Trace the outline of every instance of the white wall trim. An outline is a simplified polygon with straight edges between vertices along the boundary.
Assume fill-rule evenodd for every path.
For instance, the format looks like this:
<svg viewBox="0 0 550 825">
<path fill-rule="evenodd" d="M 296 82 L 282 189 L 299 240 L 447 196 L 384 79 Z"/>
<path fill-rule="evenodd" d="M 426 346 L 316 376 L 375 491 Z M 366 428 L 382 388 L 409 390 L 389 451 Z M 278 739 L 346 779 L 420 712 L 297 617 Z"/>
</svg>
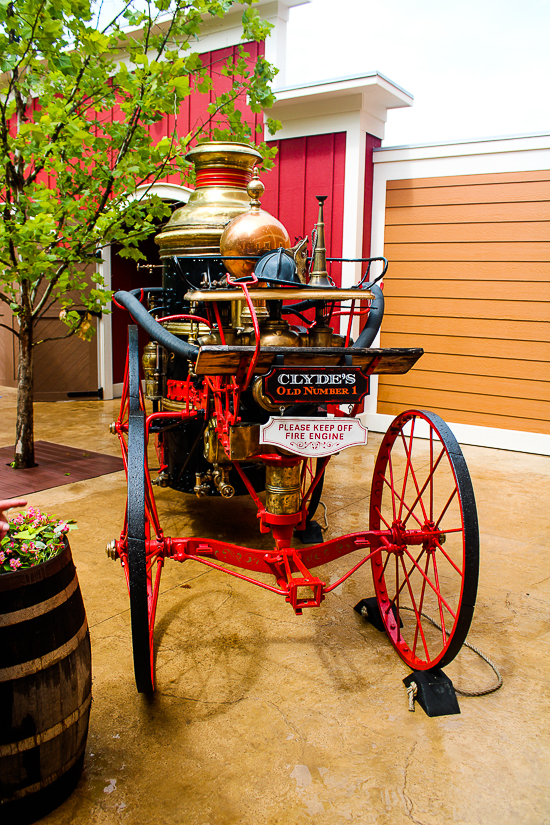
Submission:
<svg viewBox="0 0 550 825">
<path fill-rule="evenodd" d="M 109 314 L 104 312 L 98 322 L 97 330 L 98 364 L 98 387 L 103 388 L 103 399 L 113 399 L 112 366 L 112 328 L 111 301 L 107 306 Z M 97 270 L 102 276 L 106 289 L 111 289 L 111 246 L 101 248 L 101 261 L 97 265 Z"/>
<path fill-rule="evenodd" d="M 492 428 L 458 423 L 446 422 L 453 432 L 458 442 L 462 444 L 550 456 L 550 435 L 503 429 Z M 385 433 L 394 419 L 393 415 L 377 413 L 365 413 L 359 416 L 364 426 L 373 431 Z M 422 437 L 422 433 L 415 430 L 415 435 Z"/>
</svg>

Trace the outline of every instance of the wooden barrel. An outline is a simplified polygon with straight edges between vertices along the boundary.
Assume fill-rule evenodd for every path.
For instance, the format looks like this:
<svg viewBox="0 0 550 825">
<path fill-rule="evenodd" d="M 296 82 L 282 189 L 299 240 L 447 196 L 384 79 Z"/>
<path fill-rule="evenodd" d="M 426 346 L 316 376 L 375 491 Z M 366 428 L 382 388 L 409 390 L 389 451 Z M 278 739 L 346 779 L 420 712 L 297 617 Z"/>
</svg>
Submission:
<svg viewBox="0 0 550 825">
<path fill-rule="evenodd" d="M 62 802 L 76 786 L 81 773 L 86 743 L 91 699 L 91 651 L 86 615 L 69 543 L 57 557 L 32 568 L 0 575 L 0 822 L 5 825 L 9 822 L 26 823 L 36 821 Z"/>
</svg>

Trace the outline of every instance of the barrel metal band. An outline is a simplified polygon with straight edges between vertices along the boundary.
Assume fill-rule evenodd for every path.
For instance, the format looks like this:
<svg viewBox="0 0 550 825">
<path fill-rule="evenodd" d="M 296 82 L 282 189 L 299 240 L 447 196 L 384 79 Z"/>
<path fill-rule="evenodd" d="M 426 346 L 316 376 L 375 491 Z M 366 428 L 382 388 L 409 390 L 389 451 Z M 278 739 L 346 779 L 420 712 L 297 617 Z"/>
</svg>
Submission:
<svg viewBox="0 0 550 825">
<path fill-rule="evenodd" d="M 58 736 L 75 724 L 89 709 L 92 699 L 91 692 L 80 707 L 67 717 L 48 729 L 28 738 L 0 746 L 0 758 L 15 755 L 23 751 L 31 749 L 40 745 Z"/>
<path fill-rule="evenodd" d="M 0 627 L 16 624 L 41 616 L 59 606 L 70 598 L 78 586 L 78 579 L 75 571 L 74 577 L 64 590 L 52 597 L 42 602 L 13 612 L 0 615 Z"/>
<path fill-rule="evenodd" d="M 63 645 L 41 657 L 7 668 L 0 669 L 0 683 L 24 677 L 46 669 L 66 657 L 76 649 L 85 637 L 88 629 L 86 616 L 82 625 L 76 635 Z"/>
<path fill-rule="evenodd" d="M 82 756 L 86 746 L 86 738 L 76 754 L 62 766 L 59 770 L 42 780 L 19 790 L 10 796 L 3 799 L 2 802 L 8 802 L 19 799 L 37 792 L 51 784 L 60 778 L 71 769 Z"/>
</svg>

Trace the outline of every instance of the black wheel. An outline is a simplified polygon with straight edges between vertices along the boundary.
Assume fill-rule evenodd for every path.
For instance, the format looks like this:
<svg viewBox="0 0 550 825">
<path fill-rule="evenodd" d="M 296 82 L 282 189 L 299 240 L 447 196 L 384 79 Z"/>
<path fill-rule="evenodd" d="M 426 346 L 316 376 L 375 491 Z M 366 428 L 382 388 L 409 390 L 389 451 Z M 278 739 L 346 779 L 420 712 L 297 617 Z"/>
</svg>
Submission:
<svg viewBox="0 0 550 825">
<path fill-rule="evenodd" d="M 479 562 L 479 534 L 475 500 L 470 477 L 462 452 L 451 430 L 439 416 L 430 412 L 413 410 L 402 413 L 392 423 L 381 444 L 374 471 L 370 507 L 370 529 L 387 533 L 375 541 L 380 550 L 372 557 L 372 569 L 378 605 L 387 634 L 399 655 L 414 670 L 425 670 L 446 665 L 456 656 L 465 641 L 472 620 L 477 590 Z"/>
<path fill-rule="evenodd" d="M 128 429 L 127 442 L 127 571 L 130 600 L 132 640 L 136 686 L 139 692 L 148 693 L 154 691 L 154 655 L 153 640 L 154 624 L 162 564 L 163 559 L 155 554 L 147 555 L 147 542 L 155 532 L 156 512 L 153 502 L 148 479 L 144 404 L 140 384 L 138 331 L 136 326 L 129 326 L 127 388 Z"/>
</svg>

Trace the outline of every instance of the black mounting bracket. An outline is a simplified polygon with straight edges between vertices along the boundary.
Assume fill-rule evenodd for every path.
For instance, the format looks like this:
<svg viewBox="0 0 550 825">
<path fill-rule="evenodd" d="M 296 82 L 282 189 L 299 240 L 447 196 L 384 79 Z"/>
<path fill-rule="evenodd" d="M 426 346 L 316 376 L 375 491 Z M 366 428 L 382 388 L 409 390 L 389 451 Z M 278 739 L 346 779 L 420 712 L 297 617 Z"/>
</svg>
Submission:
<svg viewBox="0 0 550 825">
<path fill-rule="evenodd" d="M 380 612 L 377 597 L 371 597 L 366 599 L 362 599 L 353 609 L 368 621 L 378 630 L 382 632 L 386 631 Z M 396 621 L 397 623 L 397 611 L 395 606 L 393 604 L 392 609 Z M 403 623 L 400 619 L 400 627 L 403 627 Z"/>
<path fill-rule="evenodd" d="M 416 687 L 415 699 L 428 716 L 431 717 L 460 714 L 460 710 L 452 682 L 446 674 L 439 668 L 429 670 L 413 672 L 403 680 L 404 685 L 409 689 L 412 685 Z"/>
</svg>

